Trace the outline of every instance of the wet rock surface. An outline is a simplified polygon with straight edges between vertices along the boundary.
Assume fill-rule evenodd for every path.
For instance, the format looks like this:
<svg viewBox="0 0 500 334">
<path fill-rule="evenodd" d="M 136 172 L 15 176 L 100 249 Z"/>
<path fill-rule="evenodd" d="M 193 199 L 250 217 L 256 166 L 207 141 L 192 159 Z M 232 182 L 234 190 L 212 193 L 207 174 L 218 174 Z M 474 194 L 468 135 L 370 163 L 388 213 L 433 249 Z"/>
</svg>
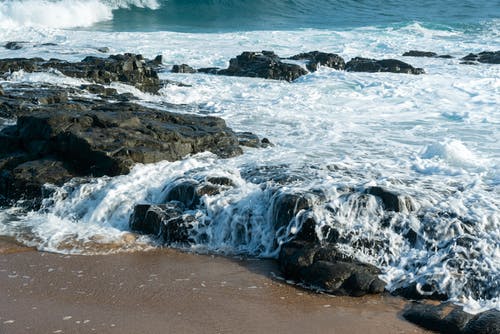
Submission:
<svg viewBox="0 0 500 334">
<path fill-rule="evenodd" d="M 216 74 L 223 75 L 234 76 L 255 77 L 278 80 L 292 81 L 308 72 L 300 66 L 295 64 L 284 63 L 281 58 L 273 52 L 269 51 L 263 51 L 261 52 L 245 52 L 234 58 L 229 61 L 229 66 L 227 69 L 219 70 Z"/>
<path fill-rule="evenodd" d="M 78 92 L 78 88 L 67 89 L 53 86 L 37 87 L 21 85 L 9 87 L 0 98 L 0 117 L 17 118 L 16 124 L 5 128 L 0 133 L 0 193 L 3 197 L 13 199 L 39 197 L 41 186 L 47 182 L 59 185 L 75 176 L 96 176 L 107 175 L 112 176 L 127 173 L 134 163 L 150 163 L 166 160 L 172 161 L 181 159 L 187 155 L 205 151 L 209 151 L 221 157 L 231 157 L 242 153 L 237 136 L 220 118 L 181 114 L 149 108 L 133 103 L 127 100 L 123 102 L 114 100 L 121 95 L 111 89 L 93 86 L 85 87 L 92 91 L 101 93 L 104 99 L 92 99 L 73 94 Z"/>
<path fill-rule="evenodd" d="M 413 74 L 417 75 L 426 73 L 423 69 L 414 67 L 404 62 L 394 59 L 386 59 L 380 60 L 364 58 L 360 57 L 356 57 L 347 62 L 346 67 L 346 71 L 351 72 L 383 72 L 400 73 Z"/>
<path fill-rule="evenodd" d="M 459 306 L 448 303 L 436 304 L 432 304 L 428 302 L 413 302 L 403 311 L 402 316 L 407 320 L 427 329 L 444 334 L 487 334 L 500 333 L 500 311 L 494 309 L 474 315 L 467 313 Z"/>
<path fill-rule="evenodd" d="M 500 50 L 498 51 L 487 51 L 481 52 L 477 54 L 471 53 L 461 59 L 461 60 L 465 61 L 462 63 L 469 64 L 474 64 L 477 62 L 481 63 L 496 64 L 500 64 Z"/>
<path fill-rule="evenodd" d="M 282 245 L 279 257 L 280 266 L 286 278 L 296 280 L 310 286 L 315 287 L 333 294 L 357 296 L 368 294 L 380 293 L 384 291 L 385 283 L 377 277 L 381 272 L 375 267 L 355 260 L 344 255 L 333 246 L 322 247 L 313 243 L 302 241 L 293 241 Z"/>
<path fill-rule="evenodd" d="M 15 71 L 23 70 L 29 72 L 45 71 L 53 68 L 67 76 L 84 79 L 99 84 L 109 84 L 112 82 L 120 82 L 130 84 L 143 91 L 152 93 L 156 93 L 160 88 L 160 81 L 157 72 L 151 65 L 151 61 L 145 59 L 140 55 L 127 53 L 122 55 L 113 55 L 105 58 L 89 56 L 79 62 L 71 62 L 55 59 L 46 60 L 39 58 L 22 58 L 0 59 L 0 73 L 9 73 Z"/>
<path fill-rule="evenodd" d="M 401 56 L 408 57 L 421 57 L 436 58 L 440 58 L 449 59 L 453 58 L 452 56 L 448 55 L 438 55 L 438 54 L 434 52 L 424 51 L 414 50 L 410 50 L 410 51 L 403 53 L 403 55 Z"/>
<path fill-rule="evenodd" d="M 324 66 L 336 69 L 341 70 L 345 69 L 345 62 L 343 58 L 336 54 L 316 51 L 312 51 L 307 53 L 302 53 L 291 57 L 288 59 L 299 60 L 306 60 L 308 61 L 306 66 L 309 71 L 313 72 L 318 70 L 319 66 Z"/>
</svg>

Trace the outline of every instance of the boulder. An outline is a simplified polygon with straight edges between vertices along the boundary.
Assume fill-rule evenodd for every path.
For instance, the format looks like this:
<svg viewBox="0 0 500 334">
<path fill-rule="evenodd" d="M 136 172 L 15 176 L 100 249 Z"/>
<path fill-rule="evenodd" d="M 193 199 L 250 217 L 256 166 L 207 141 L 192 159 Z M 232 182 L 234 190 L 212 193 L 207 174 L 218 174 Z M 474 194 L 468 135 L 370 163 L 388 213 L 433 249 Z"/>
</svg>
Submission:
<svg viewBox="0 0 500 334">
<path fill-rule="evenodd" d="M 175 243 L 187 243 L 190 241 L 189 236 L 189 232 L 192 228 L 192 223 L 196 220 L 192 216 L 183 214 L 184 208 L 181 203 L 177 203 L 171 202 L 171 203 L 155 205 L 144 204 L 136 205 L 129 223 L 131 230 L 144 234 L 150 234 L 159 238 L 164 243 L 168 245 Z"/>
<path fill-rule="evenodd" d="M 403 53 L 402 57 L 403 56 L 412 57 L 428 57 L 433 58 L 438 56 L 437 53 L 433 52 L 423 51 L 414 50 L 410 50 L 410 51 Z"/>
<path fill-rule="evenodd" d="M 493 309 L 474 315 L 467 313 L 459 306 L 448 303 L 434 304 L 427 302 L 413 302 L 403 311 L 402 315 L 405 319 L 426 329 L 445 334 L 487 334 L 500 333 L 500 311 Z"/>
<path fill-rule="evenodd" d="M 314 243 L 302 241 L 292 241 L 282 245 L 279 256 L 279 261 L 281 269 L 286 278 L 295 280 L 329 293 L 342 295 L 361 296 L 367 294 L 372 294 L 384 292 L 385 283 L 378 278 L 380 271 L 375 267 L 371 265 L 362 263 L 346 256 L 341 253 L 332 245 L 326 246 L 320 246 Z"/>
<path fill-rule="evenodd" d="M 3 46 L 7 49 L 12 50 L 18 50 L 23 48 L 23 44 L 26 42 L 22 42 L 10 41 L 12 42 L 8 42 Z"/>
<path fill-rule="evenodd" d="M 492 309 L 487 311 L 480 313 L 474 316 L 467 324 L 464 329 L 464 334 L 487 334 L 500 333 L 500 310 Z"/>
<path fill-rule="evenodd" d="M 174 201 L 182 203 L 186 208 L 191 210 L 195 208 L 199 205 L 200 201 L 200 196 L 198 192 L 198 187 L 199 183 L 195 181 L 189 180 L 184 180 L 174 185 L 168 192 L 166 196 L 165 201 L 166 202 Z"/>
<path fill-rule="evenodd" d="M 271 199 L 271 203 L 272 223 L 275 230 L 277 231 L 282 228 L 287 226 L 294 217 L 301 211 L 310 209 L 312 205 L 312 201 L 310 197 L 304 194 L 294 193 L 281 192 L 277 192 Z"/>
<path fill-rule="evenodd" d="M 316 51 L 306 53 L 302 53 L 291 57 L 288 59 L 299 60 L 307 60 L 308 62 L 306 66 L 309 71 L 314 72 L 318 70 L 319 66 L 324 66 L 336 69 L 341 70 L 345 69 L 345 62 L 343 58 L 336 54 Z"/>
<path fill-rule="evenodd" d="M 395 73 L 418 74 L 422 74 L 426 72 L 420 68 L 416 68 L 406 63 L 398 60 L 392 59 L 388 59 L 380 60 L 357 57 L 347 62 L 346 66 L 346 70 L 352 72 L 390 72 Z"/>
<path fill-rule="evenodd" d="M 378 197 L 384 205 L 385 210 L 389 211 L 400 212 L 411 212 L 415 210 L 415 207 L 410 197 L 393 192 L 379 186 L 374 186 L 366 188 L 366 193 Z"/>
<path fill-rule="evenodd" d="M 193 68 L 190 66 L 186 64 L 182 64 L 180 65 L 173 65 L 171 72 L 176 73 L 196 73 L 197 71 Z"/>
<path fill-rule="evenodd" d="M 217 74 L 222 75 L 252 77 L 256 77 L 268 79 L 292 81 L 303 75 L 307 74 L 307 71 L 300 66 L 295 64 L 289 64 L 282 61 L 281 58 L 271 51 L 263 51 L 261 52 L 244 52 L 235 58 L 231 58 L 228 69 L 219 70 Z"/>
<path fill-rule="evenodd" d="M 407 320 L 427 329 L 445 334 L 455 334 L 462 333 L 468 322 L 474 316 L 463 311 L 461 307 L 446 303 L 436 305 L 428 303 L 421 303 L 413 302 L 403 311 L 402 316 Z"/>
<path fill-rule="evenodd" d="M 500 50 L 498 51 L 487 51 L 481 52 L 477 54 L 472 53 L 462 58 L 462 60 L 466 61 L 462 63 L 469 64 L 474 64 L 474 62 L 486 63 L 493 64 L 500 64 Z"/>
</svg>

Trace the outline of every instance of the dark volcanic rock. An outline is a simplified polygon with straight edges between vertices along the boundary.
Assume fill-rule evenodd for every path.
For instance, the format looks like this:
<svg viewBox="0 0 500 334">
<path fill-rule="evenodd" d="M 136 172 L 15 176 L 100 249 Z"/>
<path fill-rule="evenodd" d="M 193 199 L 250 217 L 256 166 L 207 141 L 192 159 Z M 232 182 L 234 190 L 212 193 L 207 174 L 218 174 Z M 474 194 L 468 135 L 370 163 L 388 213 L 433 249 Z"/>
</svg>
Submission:
<svg viewBox="0 0 500 334">
<path fill-rule="evenodd" d="M 127 54 L 122 55 L 112 55 L 107 58 L 93 57 L 91 56 L 87 57 L 80 62 L 75 63 L 52 59 L 48 61 L 38 58 L 24 59 L 26 58 L 14 59 L 4 59 L 0 60 L 0 72 L 4 73 L 21 70 L 32 72 L 50 69 L 50 68 L 57 69 L 65 75 L 72 77 L 85 79 L 100 84 L 109 84 L 112 82 L 121 82 L 126 83 L 146 92 L 156 93 L 160 88 L 160 81 L 156 72 L 146 61 L 141 55 Z"/>
<path fill-rule="evenodd" d="M 433 52 L 421 51 L 415 50 L 411 50 L 409 51 L 404 53 L 402 56 L 415 57 L 429 57 L 433 58 L 438 56 L 437 53 Z"/>
<path fill-rule="evenodd" d="M 173 186 L 169 191 L 165 199 L 166 202 L 172 201 L 176 201 L 182 203 L 185 207 L 189 209 L 193 209 L 199 204 L 200 200 L 200 196 L 197 191 L 198 182 L 187 180 L 186 181 L 182 181 Z"/>
<path fill-rule="evenodd" d="M 23 48 L 23 44 L 26 42 L 22 42 L 10 41 L 12 42 L 8 42 L 3 46 L 7 49 L 14 50 L 18 50 Z"/>
<path fill-rule="evenodd" d="M 26 179 L 25 173 L 15 169 L 20 164 L 30 161 L 44 161 L 49 158 L 57 162 L 53 166 L 61 169 L 60 176 L 61 181 L 67 181 L 73 176 L 87 176 L 116 175 L 126 173 L 134 163 L 149 163 L 165 160 L 173 161 L 198 152 L 210 151 L 222 157 L 231 157 L 242 153 L 237 137 L 220 118 L 180 114 L 149 108 L 128 102 L 111 103 L 105 100 L 76 97 L 69 99 L 66 89 L 53 87 L 46 89 L 40 86 L 19 91 L 9 88 L 6 95 L 0 96 L 0 115 L 11 118 L 17 117 L 17 125 L 4 128 L 0 133 L 0 171 L 4 176 L 4 181 L 13 175 L 19 175 L 16 180 Z M 38 195 L 39 191 L 23 191 L 23 185 L 42 184 L 46 182 L 59 183 L 52 180 L 43 164 L 39 163 L 29 167 L 34 170 L 35 181 L 26 182 L 16 181 L 19 186 L 19 191 L 10 191 L 12 182 L 7 182 L 0 190 L 0 195 L 17 198 L 21 195 Z M 93 86 L 88 88 L 101 91 Z"/>
<path fill-rule="evenodd" d="M 306 70 L 299 65 L 284 63 L 275 53 L 268 51 L 264 51 L 260 52 L 244 52 L 235 58 L 231 58 L 228 69 L 219 70 L 216 74 L 233 76 L 254 77 L 269 79 L 292 81 L 303 75 L 307 74 Z"/>
<path fill-rule="evenodd" d="M 321 66 L 325 66 L 339 70 L 345 69 L 345 62 L 343 58 L 336 54 L 331 53 L 327 53 L 316 51 L 311 51 L 313 52 L 303 53 L 290 57 L 290 59 L 297 60 L 308 60 L 307 67 L 309 71 L 313 72 L 317 70 Z"/>
<path fill-rule="evenodd" d="M 263 138 L 261 141 L 258 136 L 250 132 L 236 132 L 239 142 L 240 145 L 243 146 L 255 148 L 260 148 L 260 147 L 264 148 L 269 146 L 273 146 L 273 145 L 267 138 Z"/>
<path fill-rule="evenodd" d="M 346 67 L 346 71 L 357 72 L 389 72 L 396 73 L 417 74 L 421 74 L 425 73 L 423 69 L 419 68 L 415 68 L 407 63 L 397 60 L 393 59 L 387 59 L 381 60 L 371 59 L 356 57 L 347 62 Z"/>
<path fill-rule="evenodd" d="M 323 247 L 313 243 L 301 241 L 293 241 L 282 245 L 279 257 L 280 266 L 286 278 L 296 280 L 315 287 L 330 293 L 344 295 L 361 296 L 367 294 L 380 293 L 384 291 L 385 283 L 378 278 L 380 271 L 373 266 L 359 262 L 344 255 L 337 251 L 335 247 L 331 246 L 327 246 Z"/>
<path fill-rule="evenodd" d="M 408 196 L 401 195 L 378 186 L 373 186 L 366 189 L 366 193 L 377 197 L 381 200 L 383 204 L 385 209 L 389 211 L 400 212 L 410 212 L 415 210 L 415 209 L 411 200 Z"/>
<path fill-rule="evenodd" d="M 196 73 L 197 71 L 193 68 L 190 66 L 186 64 L 183 64 L 179 65 L 173 65 L 172 70 L 170 70 L 174 73 Z"/>
<path fill-rule="evenodd" d="M 500 333 L 500 311 L 494 309 L 474 315 L 469 314 L 463 311 L 461 307 L 447 303 L 443 303 L 439 305 L 435 305 L 427 303 L 418 302 L 414 302 L 405 309 L 402 314 L 405 319 L 422 327 L 430 330 L 445 334 L 487 334 Z"/>
<path fill-rule="evenodd" d="M 195 219 L 191 216 L 183 214 L 184 207 L 179 203 L 166 203 L 168 204 L 154 205 L 142 204 L 134 206 L 134 211 L 130 220 L 130 228 L 134 231 L 144 234 L 151 234 L 157 236 L 167 245 L 174 243 L 185 243 L 189 242 L 189 232 Z"/>
<path fill-rule="evenodd" d="M 476 61 L 482 63 L 496 64 L 500 64 L 500 51 L 485 51 L 477 54 L 470 53 L 470 54 L 462 58 L 462 60 L 467 61 Z M 463 62 L 467 64 L 469 63 L 467 62 Z"/>
<path fill-rule="evenodd" d="M 469 321 L 465 327 L 464 332 L 466 334 L 487 334 L 500 333 L 500 311 L 493 309 L 488 311 L 478 314 L 470 321 Z"/>
<path fill-rule="evenodd" d="M 273 227 L 277 230 L 288 225 L 291 220 L 302 210 L 307 210 L 311 208 L 312 204 L 312 199 L 308 196 L 301 194 L 282 192 L 278 192 L 273 196 L 272 200 L 272 217 Z"/>
<path fill-rule="evenodd" d="M 412 303 L 404 310 L 402 314 L 405 319 L 427 329 L 446 334 L 453 334 L 462 333 L 469 320 L 474 317 L 473 315 L 466 313 L 459 306 L 443 303 L 445 304 L 435 305 L 424 303 Z"/>
</svg>

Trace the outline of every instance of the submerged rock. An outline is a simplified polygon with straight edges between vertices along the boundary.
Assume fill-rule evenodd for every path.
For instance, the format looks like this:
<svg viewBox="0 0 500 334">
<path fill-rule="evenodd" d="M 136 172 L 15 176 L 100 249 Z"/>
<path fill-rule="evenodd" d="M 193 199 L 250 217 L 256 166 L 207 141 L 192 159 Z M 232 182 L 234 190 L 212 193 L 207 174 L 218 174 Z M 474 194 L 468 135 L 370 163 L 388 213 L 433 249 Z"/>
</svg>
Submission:
<svg viewBox="0 0 500 334">
<path fill-rule="evenodd" d="M 462 63 L 469 64 L 474 64 L 474 62 L 486 63 L 493 64 L 500 64 L 500 50 L 498 51 L 487 51 L 481 52 L 477 54 L 471 53 L 460 60 L 466 61 Z"/>
<path fill-rule="evenodd" d="M 426 73 L 423 69 L 414 67 L 404 62 L 394 59 L 388 59 L 380 60 L 364 58 L 360 57 L 356 57 L 347 62 L 346 66 L 346 70 L 352 72 L 386 72 L 399 73 L 414 74 L 416 75 Z"/>
<path fill-rule="evenodd" d="M 11 41 L 12 42 L 8 42 L 3 46 L 7 49 L 12 50 L 18 50 L 23 48 L 23 44 L 25 44 L 25 42 Z"/>
<path fill-rule="evenodd" d="M 308 62 L 306 66 L 309 71 L 314 72 L 318 70 L 319 66 L 324 66 L 336 69 L 341 70 L 345 69 L 345 62 L 343 58 L 336 54 L 316 51 L 312 51 L 307 53 L 302 53 L 291 57 L 288 59 L 299 60 L 307 60 Z"/>
<path fill-rule="evenodd" d="M 410 51 L 403 53 L 402 57 L 403 56 L 412 57 L 428 57 L 433 58 L 438 56 L 437 53 L 433 52 L 423 51 L 414 50 L 410 50 Z"/>
<path fill-rule="evenodd" d="M 295 64 L 289 64 L 282 61 L 280 57 L 273 52 L 269 51 L 264 51 L 260 52 L 244 52 L 235 58 L 231 58 L 228 69 L 218 70 L 217 74 L 222 75 L 252 77 L 256 77 L 268 79 L 292 81 L 303 75 L 307 74 L 307 71 L 300 66 Z"/>
</svg>

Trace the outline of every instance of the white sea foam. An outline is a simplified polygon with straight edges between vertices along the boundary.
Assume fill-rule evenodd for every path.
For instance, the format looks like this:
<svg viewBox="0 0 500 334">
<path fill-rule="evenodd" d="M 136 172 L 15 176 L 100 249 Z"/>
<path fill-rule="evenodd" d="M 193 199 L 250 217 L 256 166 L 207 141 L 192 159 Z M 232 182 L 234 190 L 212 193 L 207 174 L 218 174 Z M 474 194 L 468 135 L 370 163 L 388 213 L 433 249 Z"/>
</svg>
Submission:
<svg viewBox="0 0 500 334">
<path fill-rule="evenodd" d="M 4 29 L 17 28 L 25 26 L 60 28 L 88 27 L 98 22 L 110 20 L 113 18 L 112 10 L 120 8 L 126 8 L 132 6 L 145 7 L 156 9 L 160 6 L 156 0 L 47 0 L 8 0 L 0 3 L 0 28 Z"/>
</svg>

